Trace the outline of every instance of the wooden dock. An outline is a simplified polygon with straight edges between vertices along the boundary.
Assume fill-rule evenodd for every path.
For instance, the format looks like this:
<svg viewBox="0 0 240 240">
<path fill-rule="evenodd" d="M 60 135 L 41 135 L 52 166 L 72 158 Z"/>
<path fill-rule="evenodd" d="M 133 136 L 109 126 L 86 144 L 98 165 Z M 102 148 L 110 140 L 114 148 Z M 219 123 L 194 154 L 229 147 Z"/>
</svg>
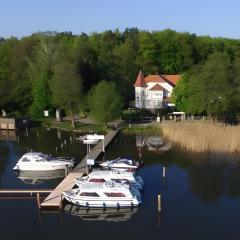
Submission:
<svg viewBox="0 0 240 240">
<path fill-rule="evenodd" d="M 103 152 L 103 140 L 100 140 L 97 145 L 92 149 L 91 150 L 89 154 L 85 156 L 82 160 L 74 169 L 74 171 L 75 171 L 79 170 L 84 171 L 87 173 L 86 167 L 87 169 L 87 160 L 96 160 Z M 109 147 L 108 146 L 115 137 L 119 132 L 122 129 L 120 128 L 116 130 L 112 130 L 108 132 L 105 136 L 104 143 L 105 148 Z"/>
<path fill-rule="evenodd" d="M 74 179 L 77 178 L 84 176 L 82 172 L 70 172 L 64 179 L 44 200 L 41 204 L 42 207 L 60 207 L 62 199 L 62 193 L 67 190 L 72 189 L 74 185 Z"/>
<path fill-rule="evenodd" d="M 100 156 L 103 151 L 103 144 L 102 140 L 92 149 L 91 150 L 89 154 L 85 156 L 82 160 L 66 177 L 48 196 L 41 204 L 41 207 L 59 207 L 60 209 L 62 202 L 62 193 L 67 190 L 72 189 L 74 185 L 74 179 L 77 178 L 82 177 L 83 175 L 88 173 L 88 169 L 87 162 L 88 159 L 95 160 Z M 108 132 L 105 136 L 104 143 L 105 149 L 119 132 L 121 128 L 116 129 L 118 130 L 112 130 Z"/>
</svg>

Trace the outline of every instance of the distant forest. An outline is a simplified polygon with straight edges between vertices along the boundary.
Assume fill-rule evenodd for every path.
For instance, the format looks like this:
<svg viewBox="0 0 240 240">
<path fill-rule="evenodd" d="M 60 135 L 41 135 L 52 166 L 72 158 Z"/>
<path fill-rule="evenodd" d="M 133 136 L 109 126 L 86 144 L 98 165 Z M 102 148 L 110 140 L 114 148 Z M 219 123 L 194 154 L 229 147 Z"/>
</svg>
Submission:
<svg viewBox="0 0 240 240">
<path fill-rule="evenodd" d="M 64 73 L 63 81 L 68 81 L 73 76 L 80 84 L 79 93 L 82 97 L 79 105 L 83 107 L 88 92 L 97 84 L 103 80 L 114 82 L 123 97 L 126 106 L 129 101 L 134 99 L 134 93 L 133 84 L 140 69 L 146 74 L 181 74 L 186 72 L 196 65 L 203 64 L 207 61 L 208 56 L 217 52 L 226 54 L 232 63 L 240 54 L 240 40 L 221 38 L 212 38 L 208 36 L 197 36 L 194 34 L 177 32 L 169 29 L 162 31 L 155 31 L 151 32 L 138 30 L 137 28 L 131 28 L 121 32 L 117 30 L 113 31 L 109 30 L 101 33 L 97 33 L 74 35 L 70 32 L 54 33 L 56 32 L 45 32 L 35 33 L 30 36 L 19 39 L 14 37 L 6 39 L 0 37 L 0 108 L 5 109 L 7 112 L 14 111 L 24 114 L 45 108 L 55 107 L 51 100 L 52 96 L 51 80 Z"/>
</svg>

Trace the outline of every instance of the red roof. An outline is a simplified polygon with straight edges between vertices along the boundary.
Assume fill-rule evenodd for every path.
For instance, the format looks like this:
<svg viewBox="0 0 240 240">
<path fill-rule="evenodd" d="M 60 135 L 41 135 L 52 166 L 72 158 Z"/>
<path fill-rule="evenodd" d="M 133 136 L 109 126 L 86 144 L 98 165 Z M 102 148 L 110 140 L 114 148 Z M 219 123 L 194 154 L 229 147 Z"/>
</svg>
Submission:
<svg viewBox="0 0 240 240">
<path fill-rule="evenodd" d="M 175 86 L 178 80 L 180 79 L 181 75 L 161 75 L 161 77 L 173 84 Z"/>
<path fill-rule="evenodd" d="M 146 83 L 149 82 L 165 82 L 165 80 L 159 75 L 149 75 L 145 77 L 145 81 Z"/>
<path fill-rule="evenodd" d="M 144 78 L 144 76 L 141 70 L 140 70 L 135 83 L 134 86 L 137 87 L 147 87 L 146 83 L 151 82 L 161 83 L 166 82 L 168 83 L 174 87 L 179 79 L 180 79 L 181 75 L 166 75 L 162 74 L 158 75 L 149 75 Z"/>
<path fill-rule="evenodd" d="M 150 87 L 149 91 L 157 91 L 162 90 L 160 91 L 167 90 L 161 86 L 162 85 L 156 84 L 151 88 Z"/>
<path fill-rule="evenodd" d="M 144 76 L 141 70 L 140 70 L 135 83 L 134 86 L 135 87 L 146 87 L 146 84 L 144 80 Z"/>
</svg>

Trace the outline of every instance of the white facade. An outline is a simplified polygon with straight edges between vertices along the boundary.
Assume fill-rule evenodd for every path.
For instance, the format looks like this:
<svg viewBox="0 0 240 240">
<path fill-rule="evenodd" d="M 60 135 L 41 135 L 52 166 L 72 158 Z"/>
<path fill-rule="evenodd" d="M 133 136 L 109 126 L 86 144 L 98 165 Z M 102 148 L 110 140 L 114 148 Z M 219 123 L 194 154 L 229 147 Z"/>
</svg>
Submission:
<svg viewBox="0 0 240 240">
<path fill-rule="evenodd" d="M 141 108 L 152 109 L 162 108 L 166 107 L 165 102 L 164 104 L 163 99 L 167 97 L 171 97 L 172 89 L 173 91 L 173 86 L 172 86 L 166 82 L 167 83 L 165 83 L 148 82 L 146 87 L 135 87 L 135 107 L 138 108 L 143 109 Z M 159 88 L 159 84 L 162 88 L 162 90 L 150 90 L 156 86 Z"/>
</svg>

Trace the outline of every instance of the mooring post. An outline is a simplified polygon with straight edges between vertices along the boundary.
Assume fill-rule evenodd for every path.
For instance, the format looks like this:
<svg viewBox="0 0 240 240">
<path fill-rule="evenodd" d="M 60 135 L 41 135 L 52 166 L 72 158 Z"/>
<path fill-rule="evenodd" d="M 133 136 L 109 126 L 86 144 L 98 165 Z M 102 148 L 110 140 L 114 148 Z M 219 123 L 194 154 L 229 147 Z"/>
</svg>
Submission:
<svg viewBox="0 0 240 240">
<path fill-rule="evenodd" d="M 65 169 L 65 178 L 68 174 L 68 166 L 66 164 Z"/>
<path fill-rule="evenodd" d="M 163 166 L 163 168 L 162 177 L 165 178 L 166 176 L 166 167 Z"/>
<path fill-rule="evenodd" d="M 26 136 L 28 137 L 28 128 L 27 127 L 25 128 L 26 132 Z"/>
<path fill-rule="evenodd" d="M 36 196 L 37 196 L 37 201 L 38 209 L 41 209 L 41 202 L 40 197 L 40 193 L 38 192 Z"/>
<path fill-rule="evenodd" d="M 105 143 L 103 138 L 103 151 L 105 154 Z"/>
<path fill-rule="evenodd" d="M 61 194 L 59 206 L 59 210 L 62 210 L 62 203 L 63 199 L 62 194 Z"/>
<path fill-rule="evenodd" d="M 158 212 L 161 212 L 161 196 L 162 195 L 158 194 L 158 202 L 157 200 L 158 204 Z"/>
</svg>

